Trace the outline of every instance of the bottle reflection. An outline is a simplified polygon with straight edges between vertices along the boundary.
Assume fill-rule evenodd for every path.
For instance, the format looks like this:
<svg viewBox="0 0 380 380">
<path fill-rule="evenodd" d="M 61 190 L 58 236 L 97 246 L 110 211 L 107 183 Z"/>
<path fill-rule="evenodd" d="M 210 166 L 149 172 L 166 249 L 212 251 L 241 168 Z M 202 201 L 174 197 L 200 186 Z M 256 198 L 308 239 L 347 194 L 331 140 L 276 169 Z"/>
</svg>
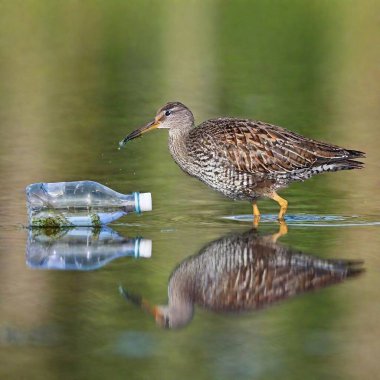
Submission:
<svg viewBox="0 0 380 380">
<path fill-rule="evenodd" d="M 81 228 L 63 229 L 48 229 L 38 228 L 29 230 L 26 252 L 26 262 L 29 267 L 39 269 L 71 270 L 82 271 L 88 271 L 97 269 L 105 265 L 112 260 L 120 257 L 131 256 L 136 258 L 141 257 L 147 258 L 151 257 L 152 241 L 148 239 L 138 238 L 127 238 L 122 236 L 110 228 L 106 227 L 98 229 L 79 227 Z"/>
<path fill-rule="evenodd" d="M 119 289 L 129 301 L 140 306 L 154 316 L 158 325 L 167 328 L 179 328 L 188 324 L 192 318 L 195 305 L 217 312 L 237 312 L 259 309 L 280 300 L 286 299 L 302 292 L 306 292 L 340 282 L 346 278 L 362 272 L 360 261 L 337 260 L 326 260 L 311 255 L 307 255 L 277 243 L 277 239 L 286 232 L 286 225 L 282 225 L 278 234 L 261 236 L 254 229 L 244 233 L 227 235 L 206 245 L 199 253 L 184 260 L 173 272 L 169 280 L 168 293 L 168 306 L 151 306 L 144 299 L 121 288 Z"/>
</svg>

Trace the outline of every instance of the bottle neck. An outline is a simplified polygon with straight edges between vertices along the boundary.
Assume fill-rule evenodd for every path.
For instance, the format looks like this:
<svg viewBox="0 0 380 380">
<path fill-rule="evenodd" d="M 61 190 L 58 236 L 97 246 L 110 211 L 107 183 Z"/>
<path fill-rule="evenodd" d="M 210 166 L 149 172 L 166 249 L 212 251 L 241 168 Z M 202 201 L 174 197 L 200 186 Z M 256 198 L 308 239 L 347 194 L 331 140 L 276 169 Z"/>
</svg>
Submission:
<svg viewBox="0 0 380 380">
<path fill-rule="evenodd" d="M 139 200 L 138 193 L 133 193 L 131 194 L 120 194 L 119 199 L 120 197 L 122 211 L 126 212 L 124 213 L 139 212 L 139 207 Z"/>
</svg>

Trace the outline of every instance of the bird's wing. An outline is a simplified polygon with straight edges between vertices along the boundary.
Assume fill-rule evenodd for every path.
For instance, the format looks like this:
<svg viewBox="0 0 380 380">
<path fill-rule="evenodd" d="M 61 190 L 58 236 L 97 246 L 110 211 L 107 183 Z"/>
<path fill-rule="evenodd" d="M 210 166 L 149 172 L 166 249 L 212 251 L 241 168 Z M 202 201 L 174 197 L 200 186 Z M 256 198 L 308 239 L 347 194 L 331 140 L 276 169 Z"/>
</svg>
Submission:
<svg viewBox="0 0 380 380">
<path fill-rule="evenodd" d="M 291 172 L 297 170 L 309 168 L 325 163 L 365 156 L 362 152 L 347 150 L 337 146 L 306 138 L 298 134 L 277 126 L 257 121 L 243 119 L 221 118 L 220 119 L 208 120 L 192 130 L 190 136 L 192 143 L 200 144 L 226 158 L 237 170 L 250 173 L 272 174 Z"/>
</svg>

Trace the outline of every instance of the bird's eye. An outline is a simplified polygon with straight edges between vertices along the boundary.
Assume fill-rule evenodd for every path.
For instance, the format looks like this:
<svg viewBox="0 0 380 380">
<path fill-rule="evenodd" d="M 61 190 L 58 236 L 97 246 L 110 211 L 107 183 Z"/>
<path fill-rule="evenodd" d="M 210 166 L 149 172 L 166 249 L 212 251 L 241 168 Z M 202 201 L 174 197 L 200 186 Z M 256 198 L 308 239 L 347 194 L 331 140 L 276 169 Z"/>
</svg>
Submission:
<svg viewBox="0 0 380 380">
<path fill-rule="evenodd" d="M 168 116 L 172 113 L 170 112 L 172 111 L 168 110 L 166 111 L 165 112 L 165 116 Z"/>
</svg>

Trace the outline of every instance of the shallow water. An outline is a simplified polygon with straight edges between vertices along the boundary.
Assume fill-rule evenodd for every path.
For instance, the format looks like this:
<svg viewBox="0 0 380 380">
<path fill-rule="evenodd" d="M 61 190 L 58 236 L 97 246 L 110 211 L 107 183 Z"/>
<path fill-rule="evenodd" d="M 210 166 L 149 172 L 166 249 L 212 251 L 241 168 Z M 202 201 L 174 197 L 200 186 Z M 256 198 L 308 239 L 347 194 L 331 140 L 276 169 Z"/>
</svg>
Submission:
<svg viewBox="0 0 380 380">
<path fill-rule="evenodd" d="M 167 2 L 32 2 L 22 5 L 4 1 L 0 15 L 1 86 L 0 93 L 0 168 L 2 176 L 0 199 L 0 378 L 57 379 L 143 378 L 182 379 L 276 379 L 358 379 L 378 377 L 380 346 L 380 266 L 379 133 L 378 52 L 378 27 L 374 2 L 311 2 L 293 1 L 269 6 L 267 2 Z M 251 228 L 250 204 L 226 199 L 181 172 L 167 152 L 167 131 L 156 131 L 118 151 L 118 142 L 133 129 L 149 121 L 156 109 L 168 100 L 181 100 L 194 111 L 197 121 L 224 115 L 241 116 L 273 122 L 303 134 L 367 153 L 365 170 L 326 174 L 292 186 L 280 194 L 289 201 L 288 233 L 278 239 L 278 243 L 311 257 L 364 261 L 365 272 L 336 284 L 279 301 L 258 310 L 222 314 L 196 304 L 193 319 L 179 329 L 161 329 L 150 314 L 125 299 L 119 290 L 119 286 L 153 304 L 167 304 L 169 279 L 176 267 L 222 237 L 244 233 Z M 100 182 L 122 193 L 151 191 L 153 195 L 153 212 L 128 216 L 112 224 L 113 235 L 123 251 L 127 242 L 139 237 L 153 241 L 151 258 L 118 257 L 107 261 L 93 252 L 108 249 L 92 236 L 86 253 L 77 241 L 51 242 L 58 249 L 71 248 L 59 259 L 83 265 L 79 270 L 48 270 L 29 263 L 27 253 L 29 231 L 22 227 L 26 224 L 25 187 L 32 182 L 76 181 L 87 179 Z M 258 203 L 263 216 L 259 228 L 259 236 L 276 234 L 280 228 L 274 217 L 279 209 L 272 201 L 264 200 Z"/>
</svg>

